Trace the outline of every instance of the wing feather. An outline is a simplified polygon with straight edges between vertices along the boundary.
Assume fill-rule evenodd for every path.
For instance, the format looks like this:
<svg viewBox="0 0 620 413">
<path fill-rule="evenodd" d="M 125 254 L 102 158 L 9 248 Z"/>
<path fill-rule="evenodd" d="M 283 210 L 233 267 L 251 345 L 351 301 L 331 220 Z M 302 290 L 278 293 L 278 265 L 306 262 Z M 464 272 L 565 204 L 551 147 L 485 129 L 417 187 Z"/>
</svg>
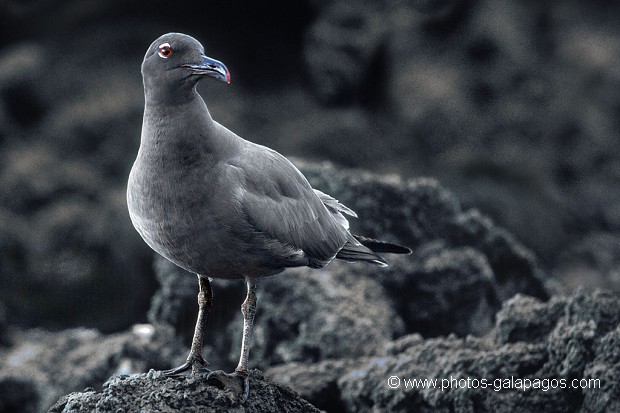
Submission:
<svg viewBox="0 0 620 413">
<path fill-rule="evenodd" d="M 246 154 L 242 163 L 235 165 L 245 171 L 245 186 L 242 196 L 241 205 L 249 223 L 256 231 L 265 235 L 266 242 L 274 242 L 273 249 L 266 245 L 266 250 L 281 251 L 282 245 L 303 251 L 311 266 L 323 266 L 333 259 L 349 238 L 348 232 L 334 216 L 298 169 L 283 156 L 272 150 L 265 148 L 253 154 Z"/>
<path fill-rule="evenodd" d="M 349 229 L 349 224 L 348 220 L 344 217 L 343 213 L 353 217 L 357 218 L 357 214 L 352 210 L 344 205 L 334 198 L 329 195 L 324 193 L 318 189 L 314 189 L 314 191 L 325 206 L 332 214 L 336 221 L 347 230 Z"/>
</svg>

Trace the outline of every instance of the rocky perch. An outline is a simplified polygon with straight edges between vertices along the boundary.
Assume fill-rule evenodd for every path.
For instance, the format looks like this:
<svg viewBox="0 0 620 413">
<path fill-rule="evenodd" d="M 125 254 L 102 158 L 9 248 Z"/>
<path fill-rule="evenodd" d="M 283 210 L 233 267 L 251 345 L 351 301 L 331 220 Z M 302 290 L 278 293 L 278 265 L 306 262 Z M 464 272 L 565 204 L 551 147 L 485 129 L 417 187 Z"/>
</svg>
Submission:
<svg viewBox="0 0 620 413">
<path fill-rule="evenodd" d="M 62 396 L 48 412 L 109 412 L 222 411 L 250 412 L 283 411 L 329 411 L 512 412 L 578 412 L 611 412 L 620 410 L 620 390 L 616 382 L 620 371 L 620 299 L 609 293 L 580 291 L 570 297 L 556 296 L 544 302 L 520 294 L 507 301 L 499 313 L 494 327 L 483 337 L 445 337 L 425 339 L 418 334 L 409 334 L 375 348 L 375 355 L 326 359 L 313 363 L 291 362 L 271 367 L 263 374 L 257 370 L 252 371 L 250 379 L 251 393 L 246 403 L 241 404 L 236 397 L 208 383 L 204 376 L 189 378 L 166 378 L 154 371 L 144 374 L 117 374 L 122 371 L 139 370 L 170 357 L 177 345 L 164 327 L 139 326 L 128 332 L 105 338 L 90 330 L 70 330 L 58 333 L 31 333 L 2 358 L 4 364 L 0 376 L 0 412 L 36 412 L 68 388 L 87 388 L 83 391 Z M 100 387 L 102 376 L 117 372 Z M 412 387 L 412 380 L 421 380 L 417 385 Z"/>
<path fill-rule="evenodd" d="M 179 412 L 198 413 L 223 412 L 247 413 L 296 412 L 320 412 L 314 407 L 289 388 L 275 383 L 267 379 L 257 370 L 250 372 L 250 384 L 253 390 L 246 402 L 242 404 L 235 395 L 231 395 L 216 387 L 207 384 L 206 373 L 190 378 L 167 378 L 151 369 L 150 373 L 119 376 L 113 377 L 105 383 L 101 392 L 97 392 L 93 389 L 88 389 L 81 393 L 72 393 L 63 397 L 49 409 L 49 413 L 92 412 Z"/>
<path fill-rule="evenodd" d="M 0 366 L 0 412 L 36 412 L 51 408 L 51 412 L 179 411 L 312 411 L 315 407 L 327 411 L 442 411 L 449 412 L 548 411 L 611 411 L 620 406 L 620 392 L 615 384 L 619 371 L 620 299 L 610 293 L 580 291 L 572 295 L 559 296 L 551 278 L 540 268 L 533 253 L 475 209 L 464 208 L 452 194 L 432 179 L 400 180 L 332 166 L 296 161 L 314 186 L 331 194 L 356 211 L 362 219 L 351 222 L 353 231 L 403 243 L 415 249 L 410 257 L 391 257 L 388 269 L 337 262 L 321 270 L 297 269 L 259 282 L 258 310 L 250 364 L 266 372 L 252 371 L 250 397 L 245 404 L 201 378 L 165 378 L 154 371 L 172 367 L 184 361 L 188 339 L 196 319 L 196 279 L 160 258 L 154 264 L 161 287 L 153 297 L 148 324 L 137 325 L 125 332 L 106 335 L 92 329 L 72 329 L 60 331 L 1 329 Z M 205 355 L 214 369 L 232 370 L 237 357 L 241 332 L 239 307 L 243 299 L 243 283 L 215 281 L 214 306 L 207 329 Z M 453 387 L 438 389 L 429 384 L 412 388 L 412 379 L 446 380 Z M 519 381 L 536 382 L 539 388 L 518 389 Z"/>
</svg>

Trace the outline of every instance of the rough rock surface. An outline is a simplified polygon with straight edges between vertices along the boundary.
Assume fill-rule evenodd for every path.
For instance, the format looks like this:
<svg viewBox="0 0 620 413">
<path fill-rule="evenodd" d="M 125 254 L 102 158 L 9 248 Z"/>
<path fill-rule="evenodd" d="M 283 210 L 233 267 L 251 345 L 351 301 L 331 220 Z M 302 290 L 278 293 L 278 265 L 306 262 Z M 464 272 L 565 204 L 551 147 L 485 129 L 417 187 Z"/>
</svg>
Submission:
<svg viewBox="0 0 620 413">
<path fill-rule="evenodd" d="M 492 318 L 504 300 L 519 292 L 546 299 L 554 288 L 533 254 L 505 230 L 494 225 L 491 220 L 474 209 L 463 208 L 457 198 L 433 179 L 422 179 L 403 181 L 396 177 L 381 177 L 356 170 L 344 170 L 325 164 L 298 163 L 312 184 L 327 193 L 337 194 L 339 200 L 356 211 L 361 218 L 350 222 L 354 232 L 401 242 L 415 249 L 413 256 L 389 257 L 390 267 L 385 269 L 365 268 L 369 275 L 382 284 L 404 321 L 408 332 L 418 332 L 424 335 L 482 333 L 492 326 Z"/>
<path fill-rule="evenodd" d="M 264 378 L 258 370 L 250 371 L 249 381 L 251 390 L 248 398 L 243 404 L 236 395 L 221 390 L 214 386 L 207 384 L 206 375 L 201 374 L 191 378 L 167 378 L 153 370 L 148 373 L 113 377 L 104 383 L 102 391 L 98 392 L 91 388 L 79 393 L 72 393 L 63 397 L 48 410 L 49 413 L 114 412 L 178 412 L 199 413 L 223 412 L 247 413 L 296 412 L 320 412 L 316 408 L 300 397 L 290 389 Z"/>
<path fill-rule="evenodd" d="M 329 411 L 411 406 L 434 411 L 496 411 L 503 403 L 517 411 L 617 411 L 618 333 L 615 298 L 608 293 L 572 293 L 580 285 L 620 290 L 619 100 L 620 8 L 617 2 L 486 0 L 341 1 L 315 0 L 279 3 L 279 13 L 257 1 L 201 2 L 179 0 L 165 11 L 148 1 L 7 0 L 0 2 L 0 248 L 0 344 L 0 412 L 41 411 L 58 395 L 98 386 L 113 373 L 130 372 L 118 363 L 128 358 L 136 373 L 178 365 L 188 350 L 172 337 L 171 324 L 186 346 L 196 319 L 196 278 L 158 265 L 154 272 L 151 252 L 129 225 L 124 198 L 126 177 L 137 148 L 143 101 L 139 67 L 147 44 L 165 31 L 182 30 L 204 41 L 208 54 L 227 63 L 234 76 L 231 86 L 205 82 L 200 87 L 214 118 L 246 138 L 308 161 L 332 160 L 341 166 L 297 162 L 315 185 L 355 209 L 363 219 L 351 221 L 354 231 L 412 245 L 412 257 L 390 257 L 389 269 L 347 265 L 328 267 L 329 282 L 321 282 L 319 274 L 292 273 L 264 282 L 259 311 L 257 344 L 249 360 L 262 368 L 279 368 L 314 405 Z M 494 378 L 516 369 L 525 376 L 543 373 L 559 378 L 601 378 L 602 388 L 563 392 L 430 391 L 390 393 L 355 379 L 382 368 L 383 361 L 405 373 L 410 360 L 419 360 L 422 373 L 451 362 Z M 215 368 L 233 369 L 240 335 L 239 307 L 244 295 L 242 283 L 217 282 L 205 353 Z M 153 353 L 142 354 L 143 343 L 127 328 L 145 321 L 150 301 L 149 321 L 155 330 Z M 364 300 L 352 291 L 370 293 L 365 312 L 378 320 L 366 329 L 367 316 L 355 320 L 344 299 L 358 309 Z M 346 355 L 351 334 L 367 341 L 383 335 L 377 342 Z M 280 311 L 295 285 L 316 296 L 293 294 L 299 307 Z M 396 172 L 405 179 L 381 177 L 342 166 L 384 173 Z M 31 350 L 50 357 L 56 364 L 25 358 Z M 80 326 L 102 329 L 44 332 L 31 327 L 61 329 Z M 318 346 L 311 334 L 330 340 L 329 346 Z M 278 323 L 300 329 L 298 335 L 278 328 Z M 93 345 L 103 357 L 90 355 Z"/>
<path fill-rule="evenodd" d="M 403 334 L 403 322 L 392 306 L 384 290 L 376 280 L 364 275 L 363 265 L 350 266 L 345 263 L 333 263 L 328 269 L 295 271 L 260 282 L 261 293 L 258 299 L 258 311 L 255 322 L 255 335 L 252 349 L 254 364 L 260 368 L 292 361 L 313 361 L 374 354 L 394 338 Z M 230 359 L 234 361 L 238 360 L 241 337 L 242 317 L 228 325 L 227 335 L 234 338 Z"/>
<path fill-rule="evenodd" d="M 533 254 L 510 235 L 474 209 L 464 210 L 454 195 L 430 178 L 408 181 L 334 167 L 330 164 L 313 164 L 296 160 L 314 186 L 328 193 L 337 194 L 339 199 L 357 212 L 361 219 L 351 219 L 352 232 L 402 243 L 415 248 L 412 256 L 389 256 L 390 267 L 382 268 L 366 265 L 335 262 L 323 270 L 291 270 L 259 283 L 258 309 L 255 326 L 256 334 L 253 350 L 259 367 L 294 361 L 310 362 L 326 358 L 337 358 L 344 354 L 355 356 L 374 354 L 383 342 L 407 333 L 417 332 L 425 336 L 483 334 L 492 327 L 494 315 L 500 308 L 502 301 L 520 292 L 546 300 L 551 289 Z M 172 324 L 188 345 L 196 315 L 196 277 L 158 258 L 155 267 L 162 286 L 153 299 L 150 322 Z M 244 298 L 245 287 L 242 282 L 216 280 L 214 284 L 214 311 L 209 320 L 209 332 L 206 339 L 209 359 L 219 365 L 234 367 L 237 360 L 241 327 L 239 308 Z M 230 354 L 227 360 L 222 360 L 222 354 Z M 358 337 L 353 344 L 350 337 Z"/>
<path fill-rule="evenodd" d="M 608 232 L 596 232 L 588 235 L 581 241 L 574 244 L 561 254 L 560 262 L 555 269 L 555 274 L 569 288 L 575 288 L 581 285 L 589 286 L 591 288 L 598 287 L 618 290 L 620 286 L 620 235 Z"/>
<path fill-rule="evenodd" d="M 411 245 L 415 250 L 411 256 L 389 257 L 392 265 L 387 268 L 337 262 L 321 270 L 297 269 L 259 282 L 258 310 L 250 365 L 264 369 L 296 362 L 302 375 L 307 364 L 333 361 L 332 368 L 319 367 L 318 371 L 340 371 L 339 380 L 349 371 L 353 361 L 382 356 L 393 340 L 414 332 L 428 337 L 452 333 L 481 335 L 493 330 L 493 319 L 505 297 L 519 293 L 533 294 L 543 299 L 548 298 L 547 282 L 533 255 L 505 231 L 497 227 L 475 210 L 462 208 L 454 196 L 431 179 L 407 181 L 319 164 L 298 162 L 316 186 L 329 192 L 341 194 L 340 199 L 358 212 L 362 218 L 351 222 L 353 231 Z M 71 339 L 77 353 L 87 358 L 94 344 L 104 349 L 84 374 L 84 380 L 68 381 L 65 387 L 50 387 L 50 367 L 26 361 L 16 370 L 40 369 L 42 379 L 31 381 L 23 373 L 10 375 L 32 385 L 22 387 L 36 395 L 36 406 L 44 406 L 64 392 L 94 387 L 106 377 L 122 368 L 127 372 L 143 372 L 150 368 L 169 368 L 183 361 L 187 348 L 170 336 L 172 329 L 188 343 L 195 322 L 197 289 L 195 276 L 177 268 L 163 259 L 156 259 L 155 268 L 161 287 L 153 297 L 149 317 L 153 343 L 147 355 L 139 352 L 140 342 L 132 332 L 107 337 L 91 331 L 81 339 Z M 206 339 L 205 355 L 213 368 L 231 370 L 237 361 L 241 326 L 239 308 L 245 294 L 243 282 L 214 280 L 214 312 L 210 314 Z M 322 408 L 330 409 L 351 404 L 343 397 L 338 397 L 332 381 L 313 389 L 313 395 L 328 395 L 311 400 Z M 65 341 L 78 333 L 45 333 L 36 331 L 28 334 L 41 335 L 64 355 L 74 353 Z M 26 334 L 6 350 L 21 355 L 24 348 L 32 345 Z M 140 362 L 120 363 L 128 347 Z"/>
<path fill-rule="evenodd" d="M 79 59 L 53 59 L 49 49 L 31 41 L 0 50 L 0 170 L 0 186 L 3 195 L 0 200 L 0 295 L 15 324 L 58 328 L 70 326 L 94 326 L 107 331 L 118 331 L 136 322 L 148 307 L 148 297 L 135 291 L 153 292 L 153 282 L 140 275 L 148 269 L 148 252 L 131 227 L 126 210 L 124 190 L 117 182 L 124 176 L 125 156 L 138 144 L 133 138 L 133 120 L 137 129 L 142 106 L 140 85 L 131 86 L 132 75 L 118 75 L 117 69 L 102 70 L 88 80 L 72 75 L 72 82 L 58 81 L 79 66 L 93 66 L 98 59 L 96 51 L 89 47 L 89 40 L 81 37 L 56 45 L 57 51 L 84 50 Z M 15 291 L 28 291 L 28 301 Z M 46 82 L 53 79 L 54 88 L 46 87 Z M 110 83 L 117 87 L 110 91 Z"/>
<path fill-rule="evenodd" d="M 618 402 L 612 383 L 600 381 L 607 399 L 595 398 L 597 389 L 550 389 L 545 392 L 498 392 L 488 389 L 415 390 L 391 389 L 386 384 L 390 374 L 405 378 L 473 377 L 494 380 L 505 378 L 570 380 L 594 377 L 604 371 L 615 355 L 610 348 L 617 330 L 620 302 L 609 293 L 579 293 L 572 297 L 553 296 L 548 302 L 550 287 L 534 256 L 513 237 L 473 209 L 464 209 L 452 194 L 430 179 L 407 181 L 303 162 L 299 164 L 316 186 L 334 194 L 365 218 L 352 222 L 353 231 L 406 243 L 415 248 L 412 256 L 392 258 L 388 269 L 336 262 L 323 270 L 298 270 L 261 281 L 252 364 L 266 369 L 272 378 L 290 385 L 314 405 L 329 411 L 407 410 L 414 406 L 424 411 L 472 408 L 476 411 L 496 411 L 500 408 L 530 410 L 550 406 L 561 412 L 587 400 L 601 410 Z M 88 329 L 49 334 L 37 330 L 10 338 L 16 344 L 3 350 L 8 368 L 3 368 L 2 388 L 11 398 L 0 398 L 9 408 L 19 406 L 31 411 L 50 404 L 63 393 L 97 385 L 112 373 L 145 371 L 149 368 L 165 369 L 182 361 L 186 348 L 172 338 L 172 325 L 179 334 L 190 331 L 195 320 L 196 296 L 195 277 L 159 259 L 155 266 L 162 286 L 153 299 L 149 318 L 156 327 L 145 327 L 148 334 L 142 340 L 131 332 L 107 337 Z M 243 282 L 215 282 L 215 309 L 208 326 L 206 355 L 214 367 L 228 369 L 236 359 L 241 326 L 237 311 L 243 299 Z M 113 378 L 101 393 L 89 391 L 63 399 L 54 407 L 58 411 L 96 404 L 114 406 L 133 388 L 124 385 L 138 379 L 140 392 L 150 393 L 146 376 L 131 376 L 135 379 Z M 50 343 L 54 366 L 68 363 L 72 370 L 59 382 L 53 368 L 37 361 L 44 352 L 40 342 Z M 229 403 L 211 388 L 206 403 Z M 172 390 L 158 401 L 164 403 L 182 403 Z M 190 393 L 202 391 L 203 384 L 187 382 Z M 521 292 L 538 297 L 517 295 L 501 307 L 506 298 Z M 139 403 L 153 403 L 146 395 Z M 453 333 L 458 335 L 423 339 Z"/>
<path fill-rule="evenodd" d="M 620 331 L 620 299 L 611 293 L 599 291 L 591 293 L 582 291 L 568 297 L 557 297 L 545 303 L 530 297 L 518 295 L 508 301 L 500 313 L 495 327 L 488 336 L 459 338 L 452 336 L 425 340 L 415 334 L 399 338 L 377 356 L 324 361 L 309 365 L 294 363 L 273 367 L 265 374 L 292 387 L 317 407 L 322 400 L 330 400 L 329 411 L 345 411 L 496 412 L 535 411 L 558 412 L 614 412 L 620 405 L 620 392 L 617 385 L 618 363 L 618 343 Z M 428 381 L 412 388 L 410 380 L 437 380 L 437 388 Z M 393 384 L 397 388 L 390 388 L 388 381 L 391 376 L 397 376 Z"/>
<path fill-rule="evenodd" d="M 4 306 L 0 301 L 0 348 L 3 346 L 8 346 L 10 343 L 7 330 L 8 330 L 7 317 L 6 311 Z"/>
<path fill-rule="evenodd" d="M 227 62 L 233 73 L 233 85 L 200 85 L 215 118 L 247 138 L 272 147 L 285 154 L 385 172 L 394 170 L 405 176 L 431 175 L 456 194 L 467 210 L 473 205 L 535 252 L 571 289 L 579 284 L 582 267 L 596 284 L 616 289 L 616 251 L 611 249 L 592 266 L 586 260 L 567 265 L 563 250 L 579 251 L 596 246 L 595 237 L 617 238 L 620 231 L 620 197 L 618 188 L 618 79 L 616 68 L 620 39 L 617 28 L 618 7 L 614 2 L 578 3 L 461 0 L 393 2 L 305 1 L 282 4 L 281 14 L 256 4 L 234 0 L 219 4 L 197 4 L 182 0 L 164 15 L 144 0 L 115 5 L 102 0 L 62 2 L 5 0 L 0 6 L 0 128 L 0 190 L 9 195 L 0 199 L 0 294 L 14 325 L 56 328 L 83 326 L 118 332 L 143 319 L 156 286 L 152 276 L 150 252 L 129 224 L 123 195 L 127 172 L 137 149 L 143 101 L 139 65 L 147 45 L 164 30 L 185 30 L 206 42 L 210 54 Z"/>
<path fill-rule="evenodd" d="M 45 410 L 63 394 L 89 387 L 97 387 L 112 374 L 124 374 L 145 371 L 151 368 L 159 369 L 170 368 L 172 363 L 178 360 L 179 352 L 185 353 L 171 329 L 161 326 L 156 329 L 149 325 L 136 325 L 130 331 L 109 335 L 103 335 L 98 331 L 90 329 L 70 329 L 59 332 L 52 332 L 36 329 L 23 332 L 17 331 L 9 335 L 14 345 L 6 348 L 0 347 L 0 412 L 40 412 Z"/>
<path fill-rule="evenodd" d="M 352 100 L 370 99 L 373 93 L 380 89 L 371 81 L 376 74 L 382 48 L 387 32 L 382 20 L 383 2 L 369 1 L 335 1 L 322 9 L 319 16 L 310 28 L 304 43 L 304 58 L 316 95 L 328 103 L 340 103 Z"/>
</svg>

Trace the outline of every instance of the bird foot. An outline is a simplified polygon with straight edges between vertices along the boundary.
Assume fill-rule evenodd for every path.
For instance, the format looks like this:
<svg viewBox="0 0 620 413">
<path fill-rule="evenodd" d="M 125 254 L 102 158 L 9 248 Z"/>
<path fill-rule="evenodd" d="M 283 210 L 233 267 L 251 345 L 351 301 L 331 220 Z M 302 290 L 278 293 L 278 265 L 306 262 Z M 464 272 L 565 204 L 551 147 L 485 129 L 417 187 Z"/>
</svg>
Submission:
<svg viewBox="0 0 620 413">
<path fill-rule="evenodd" d="M 168 377 L 181 375 L 186 372 L 190 371 L 190 374 L 193 375 L 200 373 L 205 373 L 209 374 L 212 372 L 204 366 L 209 363 L 200 355 L 190 354 L 185 363 L 175 368 L 163 371 L 163 374 Z"/>
<path fill-rule="evenodd" d="M 221 370 L 217 370 L 208 374 L 207 379 L 208 383 L 224 390 L 232 390 L 233 392 L 241 397 L 241 403 L 245 403 L 249 395 L 249 380 L 246 372 L 236 371 L 232 373 L 227 373 Z"/>
</svg>

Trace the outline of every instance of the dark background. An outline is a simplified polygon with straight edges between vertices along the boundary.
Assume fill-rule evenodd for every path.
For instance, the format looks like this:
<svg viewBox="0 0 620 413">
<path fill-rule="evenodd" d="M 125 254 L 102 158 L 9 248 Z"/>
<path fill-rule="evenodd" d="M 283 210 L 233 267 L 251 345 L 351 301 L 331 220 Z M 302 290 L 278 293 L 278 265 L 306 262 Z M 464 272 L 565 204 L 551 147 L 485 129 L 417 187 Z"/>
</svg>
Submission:
<svg viewBox="0 0 620 413">
<path fill-rule="evenodd" d="M 150 42 L 169 30 L 188 33 L 202 42 L 208 55 L 226 63 L 232 74 L 232 84 L 205 81 L 199 86 L 214 118 L 246 139 L 269 146 L 286 155 L 407 177 L 432 176 L 458 195 L 464 206 L 480 209 L 536 253 L 543 267 L 568 291 L 579 285 L 620 289 L 620 151 L 620 7 L 614 1 L 454 0 L 432 1 L 202 1 L 151 1 L 5 0 L 0 3 L 0 285 L 0 310 L 11 325 L 56 328 L 83 325 L 115 332 L 145 318 L 150 298 L 157 287 L 152 268 L 152 254 L 129 223 L 125 201 L 125 181 L 138 148 L 143 104 L 140 62 Z"/>
</svg>

